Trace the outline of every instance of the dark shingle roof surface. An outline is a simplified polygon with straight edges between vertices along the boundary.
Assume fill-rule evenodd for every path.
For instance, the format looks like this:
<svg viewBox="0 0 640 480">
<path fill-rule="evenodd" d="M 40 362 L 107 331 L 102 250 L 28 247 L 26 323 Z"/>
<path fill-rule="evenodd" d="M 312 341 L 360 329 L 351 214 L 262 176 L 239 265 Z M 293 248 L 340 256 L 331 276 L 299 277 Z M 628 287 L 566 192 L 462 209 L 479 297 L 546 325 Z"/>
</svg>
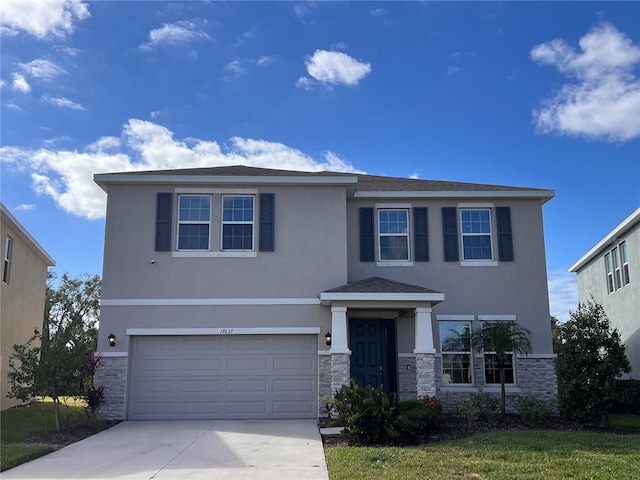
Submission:
<svg viewBox="0 0 640 480">
<path fill-rule="evenodd" d="M 543 192 L 548 191 L 543 189 L 496 185 L 459 182 L 417 179 L 371 175 L 356 173 L 348 173 L 321 171 L 311 172 L 271 169 L 237 165 L 229 166 L 183 169 L 125 172 L 114 174 L 118 175 L 154 175 L 197 176 L 249 176 L 258 177 L 262 176 L 291 177 L 357 177 L 358 181 L 356 191 L 504 191 L 538 191 Z"/>
<path fill-rule="evenodd" d="M 433 293 L 443 293 L 427 288 L 374 276 L 361 280 L 347 283 L 347 284 L 325 291 L 325 293 L 405 293 L 414 293 L 418 294 Z"/>
</svg>

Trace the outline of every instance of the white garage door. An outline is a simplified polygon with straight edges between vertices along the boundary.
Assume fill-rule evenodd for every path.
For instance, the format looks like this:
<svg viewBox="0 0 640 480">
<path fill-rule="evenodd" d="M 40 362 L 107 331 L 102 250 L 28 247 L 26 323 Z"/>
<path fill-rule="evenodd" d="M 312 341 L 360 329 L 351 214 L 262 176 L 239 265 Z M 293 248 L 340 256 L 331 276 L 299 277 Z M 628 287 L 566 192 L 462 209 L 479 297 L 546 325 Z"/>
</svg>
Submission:
<svg viewBox="0 0 640 480">
<path fill-rule="evenodd" d="M 128 409 L 128 419 L 133 420 L 186 419 L 258 419 L 281 418 L 317 418 L 317 337 L 313 335 L 250 335 L 224 336 L 150 336 L 132 337 Z"/>
</svg>

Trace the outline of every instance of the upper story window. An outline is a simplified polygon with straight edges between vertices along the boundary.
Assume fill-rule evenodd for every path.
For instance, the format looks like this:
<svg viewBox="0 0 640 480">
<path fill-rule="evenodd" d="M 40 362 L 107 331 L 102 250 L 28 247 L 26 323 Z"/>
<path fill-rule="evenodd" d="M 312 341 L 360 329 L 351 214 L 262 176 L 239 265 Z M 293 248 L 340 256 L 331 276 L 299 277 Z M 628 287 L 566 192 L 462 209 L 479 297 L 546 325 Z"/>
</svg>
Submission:
<svg viewBox="0 0 640 480">
<path fill-rule="evenodd" d="M 491 219 L 491 213 L 489 209 L 460 209 L 461 223 L 463 260 L 492 260 Z"/>
<path fill-rule="evenodd" d="M 627 285 L 630 283 L 629 270 L 626 242 L 621 242 L 620 247 L 622 266 L 622 277 L 623 285 Z"/>
<path fill-rule="evenodd" d="M 242 196 L 226 195 L 222 197 L 222 250 L 253 250 L 254 212 L 254 196 Z"/>
<path fill-rule="evenodd" d="M 442 380 L 443 384 L 471 384 L 473 381 L 472 371 L 471 334 L 471 323 L 467 321 L 443 321 L 439 323 L 440 329 L 440 342 L 442 362 Z"/>
<path fill-rule="evenodd" d="M 380 261 L 409 261 L 409 213 L 408 209 L 382 209 L 378 211 L 379 254 Z"/>
<path fill-rule="evenodd" d="M 209 250 L 210 246 L 211 208 L 211 196 L 207 195 L 179 195 L 178 233 L 178 250 Z"/>
<path fill-rule="evenodd" d="M 630 283 L 628 259 L 626 242 L 623 241 L 608 252 L 604 256 L 607 285 L 607 290 L 609 294 L 629 284 Z"/>
<path fill-rule="evenodd" d="M 607 253 L 605 256 L 605 264 L 607 279 L 607 283 L 608 293 L 612 293 L 615 289 L 614 287 L 613 272 L 613 267 L 612 263 L 611 254 Z"/>
<path fill-rule="evenodd" d="M 4 256 L 3 267 L 3 272 L 2 281 L 8 284 L 10 279 L 11 265 L 12 251 L 13 241 L 11 237 L 7 235 L 5 242 Z"/>
</svg>

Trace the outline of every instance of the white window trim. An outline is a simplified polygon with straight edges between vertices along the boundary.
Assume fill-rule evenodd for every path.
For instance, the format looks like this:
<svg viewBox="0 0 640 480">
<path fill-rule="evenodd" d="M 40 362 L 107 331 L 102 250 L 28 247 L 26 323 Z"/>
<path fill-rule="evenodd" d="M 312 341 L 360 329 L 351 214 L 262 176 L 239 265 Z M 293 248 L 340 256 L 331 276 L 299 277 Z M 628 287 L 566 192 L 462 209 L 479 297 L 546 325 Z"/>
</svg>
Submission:
<svg viewBox="0 0 640 480">
<path fill-rule="evenodd" d="M 5 239 L 5 249 L 3 263 L 3 270 L 2 279 L 3 283 L 8 284 L 10 283 L 12 258 L 13 240 L 11 236 L 7 235 Z"/>
<path fill-rule="evenodd" d="M 475 360 L 472 346 L 469 351 L 443 351 L 442 346 L 442 338 L 441 323 L 465 323 L 469 324 L 470 334 L 473 330 L 473 318 L 469 319 L 467 317 L 473 317 L 473 315 L 447 316 L 442 315 L 435 318 L 438 320 L 439 350 L 441 361 L 440 375 L 441 375 L 442 386 L 447 388 L 451 387 L 456 388 L 467 388 L 475 385 Z M 444 357 L 447 355 L 467 355 L 467 353 L 470 357 L 471 383 L 444 383 Z M 449 317 L 451 318 L 441 319 L 443 317 Z"/>
<path fill-rule="evenodd" d="M 256 213 L 256 198 L 255 194 L 229 193 L 221 196 L 221 203 L 220 232 L 220 252 L 225 253 L 255 252 L 255 248 L 256 240 L 255 235 Z M 224 221 L 224 199 L 227 197 L 252 197 L 252 205 L 253 213 L 251 222 L 243 221 Z M 247 225 L 251 223 L 251 249 L 223 249 L 224 236 L 223 234 L 225 225 Z"/>
<path fill-rule="evenodd" d="M 611 250 L 613 262 L 614 280 L 616 290 L 617 290 L 623 287 L 622 281 L 620 255 L 618 245 Z"/>
<path fill-rule="evenodd" d="M 257 252 L 253 251 L 235 250 L 219 251 L 198 251 L 200 250 L 188 251 L 183 250 L 181 251 L 176 251 L 172 252 L 172 257 L 177 258 L 199 257 L 200 258 L 210 257 L 225 258 L 241 258 L 239 257 L 250 258 L 257 257 Z"/>
<path fill-rule="evenodd" d="M 622 282 L 622 286 L 627 286 L 630 282 L 629 267 L 627 247 L 626 241 L 622 241 L 619 245 L 621 260 Z"/>
<path fill-rule="evenodd" d="M 177 221 L 176 242 L 176 252 L 206 252 L 211 250 L 211 238 L 212 234 L 211 221 L 212 203 L 213 203 L 211 195 L 207 194 L 198 194 L 195 193 L 191 194 L 181 194 L 178 198 L 178 205 L 176 217 Z M 190 225 L 194 224 L 203 225 L 205 224 L 209 226 L 208 245 L 207 249 L 179 249 L 180 237 L 180 225 Z M 185 197 L 209 197 L 209 221 L 180 221 L 180 200 Z"/>
<path fill-rule="evenodd" d="M 377 233 L 378 259 L 377 266 L 414 266 L 411 260 L 410 223 L 410 204 L 376 204 L 377 224 Z M 395 233 L 391 234 L 382 234 L 380 231 L 380 213 L 383 211 L 395 211 L 393 210 L 406 212 L 407 218 L 407 232 L 404 234 Z M 382 260 L 381 251 L 381 236 L 390 237 L 397 237 L 406 236 L 407 242 L 407 259 L 389 260 Z M 377 205 L 389 205 L 388 207 L 378 208 Z"/>
<path fill-rule="evenodd" d="M 615 291 L 615 287 L 613 275 L 613 265 L 611 257 L 611 252 L 607 252 L 604 257 L 605 268 L 606 278 L 606 286 L 609 295 Z"/>
<path fill-rule="evenodd" d="M 460 248 L 462 259 L 460 262 L 460 266 L 498 266 L 498 263 L 495 259 L 494 239 L 493 210 L 493 204 L 458 204 L 458 217 L 460 236 Z M 462 223 L 462 212 L 469 210 L 484 210 L 489 212 L 489 220 L 490 232 L 477 234 L 478 233 L 464 233 Z M 464 238 L 468 236 L 487 236 L 488 235 L 490 240 L 491 258 L 489 259 L 466 259 L 464 256 Z M 460 205 L 468 205 L 465 207 L 460 207 Z"/>
</svg>

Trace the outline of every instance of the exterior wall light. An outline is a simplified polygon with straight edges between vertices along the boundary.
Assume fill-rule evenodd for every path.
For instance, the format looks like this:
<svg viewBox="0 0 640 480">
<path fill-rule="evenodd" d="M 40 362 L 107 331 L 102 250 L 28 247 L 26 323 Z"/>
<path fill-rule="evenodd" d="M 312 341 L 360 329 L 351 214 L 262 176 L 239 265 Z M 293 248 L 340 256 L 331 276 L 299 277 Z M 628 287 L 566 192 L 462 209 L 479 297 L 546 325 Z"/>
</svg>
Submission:
<svg viewBox="0 0 640 480">
<path fill-rule="evenodd" d="M 325 334 L 325 338 L 326 344 L 327 346 L 331 346 L 331 344 L 332 336 L 330 332 L 328 332 Z"/>
<path fill-rule="evenodd" d="M 109 345 L 112 347 L 114 347 L 116 343 L 116 338 L 114 334 L 112 332 L 108 337 Z"/>
</svg>

